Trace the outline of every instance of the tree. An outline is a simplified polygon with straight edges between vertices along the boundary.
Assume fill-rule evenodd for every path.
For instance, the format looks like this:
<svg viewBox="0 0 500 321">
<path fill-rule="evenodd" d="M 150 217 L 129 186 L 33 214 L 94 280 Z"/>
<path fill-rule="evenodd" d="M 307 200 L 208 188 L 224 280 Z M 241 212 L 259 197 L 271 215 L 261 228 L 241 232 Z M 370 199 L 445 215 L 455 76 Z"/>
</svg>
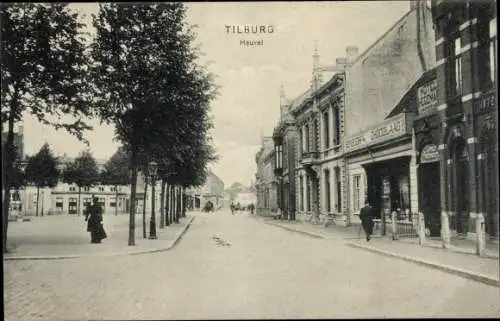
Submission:
<svg viewBox="0 0 500 321">
<path fill-rule="evenodd" d="M 95 90 L 94 103 L 104 121 L 114 124 L 116 136 L 130 150 L 131 178 L 131 202 L 135 205 L 137 173 L 139 165 L 139 153 L 141 149 L 149 156 L 149 160 L 167 158 L 179 158 L 175 154 L 179 148 L 190 145 L 191 140 L 183 140 L 185 132 L 188 137 L 193 130 L 202 130 L 206 126 L 208 104 L 213 97 L 214 87 L 210 77 L 196 62 L 198 54 L 192 43 L 195 37 L 191 27 L 185 24 L 185 6 L 180 3 L 133 4 L 125 6 L 113 3 L 100 4 L 100 12 L 93 20 L 93 24 L 96 29 L 96 37 L 91 50 L 92 64 L 91 73 Z M 130 214 L 129 245 L 134 245 L 135 207 Z M 160 157 L 152 157 L 156 153 L 154 145 L 162 145 Z M 169 152 L 167 146 L 173 147 Z"/>
<path fill-rule="evenodd" d="M 38 216 L 39 202 L 39 192 L 41 187 L 56 187 L 60 174 L 57 168 L 57 160 L 53 155 L 48 144 L 46 142 L 35 156 L 29 157 L 27 166 L 25 170 L 27 182 L 35 184 L 37 188 L 36 216 Z"/>
<path fill-rule="evenodd" d="M 111 157 L 107 162 L 101 175 L 101 183 L 108 185 L 113 185 L 115 192 L 115 215 L 117 215 L 118 207 L 118 185 L 127 185 L 130 181 L 130 167 L 129 160 L 130 162 L 130 157 L 124 147 L 120 147 Z"/>
<path fill-rule="evenodd" d="M 82 151 L 78 157 L 64 169 L 63 174 L 63 182 L 71 184 L 76 184 L 78 188 L 78 205 L 77 214 L 80 215 L 81 211 L 81 187 L 90 187 L 94 185 L 100 181 L 100 174 L 98 169 L 97 164 L 90 151 L 86 150 Z"/>
<path fill-rule="evenodd" d="M 5 195 L 3 205 L 3 245 L 6 250 L 10 188 L 12 189 L 15 158 L 14 145 L 14 124 L 22 119 L 23 112 L 27 112 L 37 117 L 40 122 L 50 125 L 57 129 L 63 128 L 84 142 L 83 132 L 91 128 L 81 119 L 92 114 L 90 104 L 86 103 L 88 96 L 86 76 L 87 58 L 86 60 L 84 40 L 80 31 L 83 26 L 78 20 L 78 15 L 70 11 L 66 4 L 50 4 L 16 3 L 14 4 L 2 4 L 0 21 L 1 27 L 0 49 L 1 73 L 1 111 L 2 127 L 7 123 L 6 155 L 2 178 Z M 73 115 L 73 121 L 62 121 L 61 115 Z M 55 121 L 52 116 L 56 116 Z"/>
</svg>

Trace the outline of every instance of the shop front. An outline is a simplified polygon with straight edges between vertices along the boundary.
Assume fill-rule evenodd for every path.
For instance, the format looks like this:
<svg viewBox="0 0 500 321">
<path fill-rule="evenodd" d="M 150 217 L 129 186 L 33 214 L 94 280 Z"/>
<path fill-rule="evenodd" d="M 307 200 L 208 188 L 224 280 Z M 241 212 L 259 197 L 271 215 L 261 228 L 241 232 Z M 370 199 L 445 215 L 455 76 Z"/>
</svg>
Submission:
<svg viewBox="0 0 500 321">
<path fill-rule="evenodd" d="M 363 206 L 364 201 L 368 200 L 373 209 L 374 217 L 382 221 L 382 234 L 386 234 L 386 222 L 391 216 L 391 212 L 396 212 L 399 219 L 411 219 L 410 214 L 416 211 L 416 201 L 411 187 L 416 185 L 416 173 L 412 165 L 413 155 L 411 131 L 412 116 L 403 113 L 390 118 L 379 125 L 346 139 L 345 148 L 345 155 L 348 166 L 349 178 L 349 211 L 351 218 L 359 215 L 359 211 Z"/>
</svg>

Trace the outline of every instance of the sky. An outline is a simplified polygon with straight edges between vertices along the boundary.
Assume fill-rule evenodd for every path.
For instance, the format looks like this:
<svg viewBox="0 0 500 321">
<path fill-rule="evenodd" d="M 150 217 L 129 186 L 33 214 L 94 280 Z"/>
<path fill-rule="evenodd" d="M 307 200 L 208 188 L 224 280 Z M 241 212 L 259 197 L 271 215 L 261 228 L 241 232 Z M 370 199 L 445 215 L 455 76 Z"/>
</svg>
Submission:
<svg viewBox="0 0 500 321">
<path fill-rule="evenodd" d="M 208 70 L 216 75 L 216 83 L 220 88 L 220 95 L 212 102 L 211 111 L 215 127 L 210 133 L 220 158 L 218 162 L 209 166 L 212 171 L 224 181 L 226 188 L 236 181 L 248 185 L 254 179 L 256 171 L 255 154 L 259 150 L 262 136 L 271 136 L 279 117 L 280 97 L 280 86 L 283 86 L 286 97 L 291 100 L 309 88 L 312 72 L 312 55 L 316 43 L 320 59 L 320 64 L 333 65 L 337 57 L 344 57 L 346 46 L 357 46 L 361 53 L 366 49 L 410 9 L 410 1 L 349 1 L 333 2 L 289 2 L 187 3 L 187 22 L 197 25 L 197 42 L 204 54 L 200 59 L 200 64 L 208 64 Z M 32 116 L 24 115 L 25 153 L 29 155 L 35 154 L 46 141 L 57 155 L 75 156 L 88 147 L 63 131 L 56 131 L 40 123 Z M 92 131 L 86 132 L 85 137 L 90 143 L 89 149 L 96 159 L 107 159 L 114 153 L 120 144 L 113 140 L 113 127 L 91 120 Z M 271 26 L 273 33 L 249 35 L 228 33 L 226 26 L 240 26 L 241 30 L 244 25 L 261 26 Z M 71 8 L 85 15 L 82 21 L 87 24 L 87 31 L 92 33 L 90 14 L 98 12 L 98 5 L 94 3 L 72 3 Z M 243 40 L 264 42 L 259 46 L 244 46 L 239 43 Z"/>
</svg>

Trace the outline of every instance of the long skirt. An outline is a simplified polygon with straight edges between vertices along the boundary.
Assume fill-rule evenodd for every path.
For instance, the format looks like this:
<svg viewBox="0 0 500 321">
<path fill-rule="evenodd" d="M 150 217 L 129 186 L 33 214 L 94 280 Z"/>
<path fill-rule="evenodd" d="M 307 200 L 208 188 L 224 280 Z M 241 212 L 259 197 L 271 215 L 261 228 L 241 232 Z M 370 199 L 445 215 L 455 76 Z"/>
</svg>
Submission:
<svg viewBox="0 0 500 321">
<path fill-rule="evenodd" d="M 91 235 L 91 242 L 94 243 L 99 243 L 103 240 L 101 239 L 107 238 L 107 235 L 101 223 L 100 225 L 93 229 L 92 228 Z"/>
</svg>

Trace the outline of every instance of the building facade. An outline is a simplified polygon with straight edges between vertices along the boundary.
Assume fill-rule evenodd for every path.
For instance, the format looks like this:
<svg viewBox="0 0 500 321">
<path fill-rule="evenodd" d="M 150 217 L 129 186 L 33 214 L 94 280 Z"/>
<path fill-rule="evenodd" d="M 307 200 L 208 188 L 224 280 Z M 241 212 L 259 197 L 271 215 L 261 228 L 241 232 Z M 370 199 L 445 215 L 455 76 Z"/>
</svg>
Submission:
<svg viewBox="0 0 500 321">
<path fill-rule="evenodd" d="M 359 212 L 367 198 L 370 202 L 377 218 L 383 220 L 394 211 L 405 212 L 418 212 L 417 181 L 417 168 L 412 136 L 412 129 L 415 112 L 407 105 L 412 89 L 425 72 L 433 68 L 435 64 L 434 45 L 431 10 L 421 1 L 411 1 L 410 10 L 373 44 L 346 67 L 345 126 L 346 138 L 343 145 L 348 175 L 347 186 L 347 214 L 350 222 L 359 222 Z"/>
<path fill-rule="evenodd" d="M 301 103 L 303 97 L 300 96 L 290 102 L 286 100 L 283 89 L 281 89 L 280 98 L 280 117 L 278 125 L 274 128 L 273 136 L 275 151 L 275 156 L 274 173 L 278 182 L 278 206 L 282 214 L 284 219 L 295 220 L 296 216 L 296 159 L 297 137 L 297 131 L 295 125 L 295 120 L 291 113 L 294 108 Z"/>
<path fill-rule="evenodd" d="M 185 191 L 186 197 L 186 204 L 188 208 L 195 210 L 201 210 L 205 207 L 206 203 L 210 201 L 216 209 L 224 206 L 224 182 L 215 174 L 211 171 L 209 171 L 206 181 L 201 187 L 190 188 Z"/>
<path fill-rule="evenodd" d="M 449 227 L 453 234 L 464 236 L 475 232 L 475 221 L 478 216 L 484 217 L 486 234 L 493 240 L 498 241 L 499 230 L 498 197 L 498 158 L 497 67 L 497 52 L 496 3 L 492 1 L 466 1 L 454 2 L 433 0 L 432 5 L 432 17 L 436 32 L 435 37 L 435 50 L 437 62 L 437 108 L 427 119 L 420 120 L 416 125 L 418 133 L 418 149 L 422 151 L 429 142 L 438 146 L 439 162 L 439 180 L 441 224 Z"/>
<path fill-rule="evenodd" d="M 256 181 L 255 185 L 256 187 L 257 200 L 256 209 L 256 213 L 260 215 L 270 215 L 278 212 L 278 185 L 274 173 L 274 165 L 275 159 L 274 146 L 272 137 L 263 137 L 260 150 L 257 153 L 255 158 L 257 166 Z"/>
<path fill-rule="evenodd" d="M 86 206 L 92 202 L 92 196 L 97 197 L 99 203 L 103 209 L 103 213 L 110 214 L 118 213 L 121 214 L 128 213 L 130 205 L 130 186 L 118 186 L 116 191 L 115 186 L 107 185 L 98 185 L 91 187 L 83 187 L 79 195 L 77 186 L 73 184 L 59 183 L 56 187 L 51 190 L 51 202 L 47 209 L 49 214 L 57 215 L 60 214 L 78 214 L 79 202 L 81 215 Z"/>
</svg>

